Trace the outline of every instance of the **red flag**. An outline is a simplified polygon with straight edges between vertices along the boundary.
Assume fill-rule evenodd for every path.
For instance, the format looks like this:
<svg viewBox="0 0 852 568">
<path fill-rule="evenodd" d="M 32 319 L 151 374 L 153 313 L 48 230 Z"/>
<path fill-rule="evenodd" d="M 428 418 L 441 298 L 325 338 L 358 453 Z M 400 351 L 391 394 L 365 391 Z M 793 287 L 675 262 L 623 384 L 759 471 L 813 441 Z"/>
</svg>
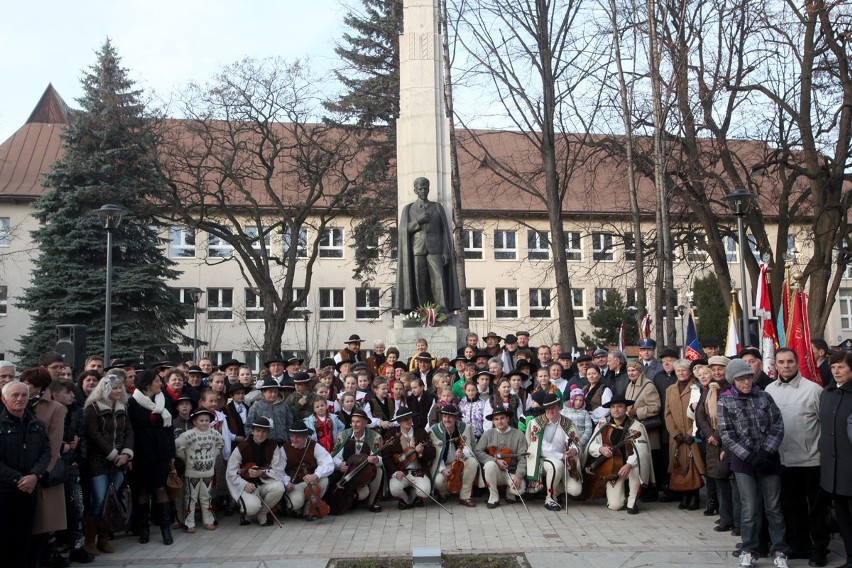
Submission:
<svg viewBox="0 0 852 568">
<path fill-rule="evenodd" d="M 620 328 L 619 332 L 618 349 L 624 354 L 626 346 L 625 339 L 625 331 L 624 322 L 622 322 Z"/>
<path fill-rule="evenodd" d="M 646 314 L 642 319 L 639 325 L 639 339 L 649 339 L 651 336 L 651 325 L 652 321 L 650 315 L 651 314 Z"/>
<path fill-rule="evenodd" d="M 799 371 L 803 377 L 823 386 L 821 376 L 817 369 L 811 349 L 807 307 L 807 296 L 804 292 L 796 291 L 793 296 L 791 320 L 787 335 L 787 347 L 791 349 L 796 353 L 799 364 Z"/>
</svg>

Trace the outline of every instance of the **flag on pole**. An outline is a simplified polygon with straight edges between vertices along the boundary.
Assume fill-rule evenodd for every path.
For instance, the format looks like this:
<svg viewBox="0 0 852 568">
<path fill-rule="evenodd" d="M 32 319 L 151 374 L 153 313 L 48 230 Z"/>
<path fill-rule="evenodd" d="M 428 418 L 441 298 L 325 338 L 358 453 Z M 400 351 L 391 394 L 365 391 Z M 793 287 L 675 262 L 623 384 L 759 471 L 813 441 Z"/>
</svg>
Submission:
<svg viewBox="0 0 852 568">
<path fill-rule="evenodd" d="M 689 311 L 686 329 L 686 337 L 684 343 L 684 358 L 690 361 L 694 361 L 701 358 L 700 344 L 697 335 L 697 331 L 694 319 L 693 309 L 690 309 Z"/>
<path fill-rule="evenodd" d="M 790 321 L 790 293 L 789 266 L 785 270 L 785 277 L 782 286 L 782 291 L 781 304 L 778 309 L 776 329 L 779 347 L 787 347 L 787 331 Z"/>
<path fill-rule="evenodd" d="M 759 276 L 756 288 L 755 307 L 755 312 L 758 317 L 762 319 L 772 318 L 771 299 L 769 291 L 767 276 L 767 265 L 761 261 Z"/>
<path fill-rule="evenodd" d="M 620 326 L 618 344 L 618 350 L 625 354 L 626 343 L 625 340 L 625 325 L 623 321 Z"/>
<path fill-rule="evenodd" d="M 768 284 L 767 271 L 767 265 L 761 261 L 755 301 L 755 312 L 762 321 L 762 330 L 760 344 L 760 350 L 762 355 L 763 371 L 772 379 L 776 378 L 776 371 L 774 359 L 776 350 L 779 346 L 778 336 L 772 316 L 771 296 Z"/>
<path fill-rule="evenodd" d="M 732 303 L 729 312 L 729 317 L 726 341 L 725 350 L 725 356 L 730 358 L 738 356 L 740 347 L 737 329 L 736 306 L 736 301 L 732 299 Z"/>
<path fill-rule="evenodd" d="M 646 314 L 642 319 L 639 325 L 639 340 L 643 339 L 647 339 L 651 338 L 651 325 L 652 321 L 650 315 L 651 314 Z"/>
<path fill-rule="evenodd" d="M 799 364 L 799 371 L 803 377 L 823 386 L 821 376 L 814 361 L 810 342 L 811 338 L 809 328 L 807 309 L 807 294 L 797 290 L 793 296 L 791 323 L 787 331 L 787 346 L 796 353 Z"/>
</svg>

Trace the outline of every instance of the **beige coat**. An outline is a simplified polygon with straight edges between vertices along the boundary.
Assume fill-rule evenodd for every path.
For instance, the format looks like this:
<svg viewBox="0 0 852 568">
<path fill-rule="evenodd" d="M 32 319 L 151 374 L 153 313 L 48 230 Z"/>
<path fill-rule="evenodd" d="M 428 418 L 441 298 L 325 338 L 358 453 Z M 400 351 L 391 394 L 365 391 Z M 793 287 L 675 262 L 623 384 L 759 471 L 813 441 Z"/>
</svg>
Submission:
<svg viewBox="0 0 852 568">
<path fill-rule="evenodd" d="M 32 533 L 34 535 L 66 529 L 66 515 L 64 485 L 60 484 L 49 488 L 43 488 L 40 483 L 37 487 L 38 499 L 34 527 Z M 67 410 L 65 406 L 50 399 L 50 390 L 46 390 L 41 399 L 36 402 L 34 411 L 37 418 L 44 423 L 50 440 L 51 452 L 51 457 L 48 467 L 48 472 L 52 469 L 60 454 L 63 439 L 64 423 Z"/>
<path fill-rule="evenodd" d="M 674 456 L 679 445 L 675 440 L 675 436 L 681 434 L 692 436 L 693 428 L 693 420 L 687 416 L 692 384 L 697 380 L 693 378 L 688 381 L 687 387 L 680 393 L 677 381 L 666 389 L 664 420 L 670 437 L 669 446 L 669 456 L 668 471 L 671 472 L 674 461 Z M 697 444 L 693 442 L 690 446 L 696 467 L 700 473 L 704 474 L 704 467 Z M 682 451 L 679 458 L 684 466 L 686 457 Z"/>
<path fill-rule="evenodd" d="M 652 417 L 661 415 L 662 409 L 658 391 L 653 383 L 642 374 L 635 383 L 629 382 L 626 388 L 625 398 L 634 402 L 633 406 L 628 408 L 628 412 L 630 416 L 642 421 Z M 646 428 L 648 444 L 651 450 L 656 450 L 661 448 L 661 436 L 662 428 L 650 429 Z"/>
</svg>

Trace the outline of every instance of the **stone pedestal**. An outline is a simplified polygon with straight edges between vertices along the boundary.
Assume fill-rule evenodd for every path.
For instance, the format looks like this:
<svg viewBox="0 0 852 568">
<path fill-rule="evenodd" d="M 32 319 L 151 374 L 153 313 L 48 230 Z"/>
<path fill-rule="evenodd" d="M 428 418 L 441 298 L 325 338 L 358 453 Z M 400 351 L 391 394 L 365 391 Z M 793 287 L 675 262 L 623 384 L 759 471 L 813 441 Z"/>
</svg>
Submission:
<svg viewBox="0 0 852 568">
<path fill-rule="evenodd" d="M 445 356 L 451 360 L 456 356 L 458 347 L 463 344 L 469 330 L 460 328 L 458 324 L 458 316 L 452 314 L 443 325 L 432 327 L 423 327 L 410 320 L 406 320 L 401 316 L 395 316 L 394 321 L 394 342 L 389 344 L 398 348 L 401 355 L 401 360 L 406 361 L 415 351 L 416 341 L 420 338 L 425 338 L 428 343 L 428 351 L 438 359 Z"/>
</svg>

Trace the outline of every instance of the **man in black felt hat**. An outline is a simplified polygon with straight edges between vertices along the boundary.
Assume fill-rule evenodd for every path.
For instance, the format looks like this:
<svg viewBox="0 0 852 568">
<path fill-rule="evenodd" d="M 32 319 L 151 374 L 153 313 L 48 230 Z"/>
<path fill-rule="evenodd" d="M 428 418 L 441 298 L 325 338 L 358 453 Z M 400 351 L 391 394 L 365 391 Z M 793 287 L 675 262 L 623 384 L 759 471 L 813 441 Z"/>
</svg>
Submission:
<svg viewBox="0 0 852 568">
<path fill-rule="evenodd" d="M 351 334 L 349 338 L 345 343 L 346 347 L 340 350 L 334 357 L 335 363 L 338 363 L 343 360 L 348 360 L 352 363 L 361 362 L 364 360 L 360 351 L 362 340 L 358 334 Z"/>
<path fill-rule="evenodd" d="M 611 459 L 616 454 L 624 464 L 616 471 L 618 478 L 606 484 L 607 505 L 610 510 L 617 511 L 623 509 L 625 502 L 625 482 L 628 486 L 626 503 L 628 514 L 638 514 L 637 498 L 642 484 L 648 485 L 654 481 L 651 453 L 647 433 L 644 426 L 639 420 L 631 418 L 627 415 L 627 408 L 633 404 L 633 400 L 628 400 L 622 395 L 614 395 L 603 407 L 610 409 L 610 415 L 596 427 L 587 446 L 588 458 L 585 463 L 590 464 L 600 457 Z M 624 440 L 627 435 L 637 436 L 618 448 L 612 449 Z"/>
<path fill-rule="evenodd" d="M 464 464 L 461 489 L 459 493 L 459 503 L 467 507 L 476 507 L 475 503 L 471 498 L 474 483 L 478 474 L 479 466 L 474 454 L 472 431 L 460 418 L 460 412 L 454 404 L 447 404 L 440 409 L 441 422 L 433 425 L 430 431 L 431 440 L 437 454 L 431 468 L 433 481 L 438 501 L 442 502 L 446 501 L 448 490 L 448 479 L 453 463 L 457 460 L 461 460 Z"/>
<path fill-rule="evenodd" d="M 238 503 L 240 512 L 240 525 L 250 525 L 249 518 L 255 517 L 261 526 L 270 526 L 274 523 L 268 516 L 269 510 L 273 510 L 282 498 L 289 479 L 285 471 L 286 463 L 286 454 L 269 436 L 272 426 L 268 418 L 261 416 L 251 421 L 251 437 L 237 445 L 228 461 L 226 473 L 227 486 L 232 497 Z"/>
<path fill-rule="evenodd" d="M 479 462 L 483 464 L 483 475 L 489 491 L 487 506 L 490 510 L 499 506 L 498 486 L 506 486 L 506 501 L 514 503 L 525 488 L 527 443 L 524 434 L 510 425 L 510 412 L 503 408 L 498 408 L 484 418 L 492 423 L 493 427 L 485 431 L 476 446 L 475 454 Z M 498 453 L 506 449 L 508 456 L 494 455 L 495 449 Z"/>
<path fill-rule="evenodd" d="M 234 384 L 238 382 L 238 374 L 239 368 L 243 363 L 233 358 L 231 358 L 220 365 L 218 369 L 226 374 L 226 385 Z"/>
<path fill-rule="evenodd" d="M 502 352 L 502 350 L 499 344 L 503 339 L 503 338 L 493 331 L 489 331 L 484 338 L 486 343 L 484 351 L 488 353 L 489 358 L 493 357 L 500 356 Z"/>
<path fill-rule="evenodd" d="M 507 334 L 503 340 L 504 345 L 501 357 L 503 365 L 503 370 L 507 373 L 514 370 L 518 353 L 518 339 L 516 335 L 512 334 Z"/>
<path fill-rule="evenodd" d="M 290 441 L 284 444 L 282 448 L 287 456 L 285 471 L 290 478 L 286 486 L 285 502 L 288 510 L 298 516 L 302 516 L 309 522 L 317 519 L 309 515 L 309 504 L 305 496 L 305 490 L 308 484 L 313 484 L 319 487 L 319 496 L 324 495 L 328 486 L 330 476 L 334 471 L 334 461 L 327 450 L 311 438 L 313 431 L 301 420 L 295 420 L 290 427 Z"/>
<path fill-rule="evenodd" d="M 285 371 L 286 360 L 280 355 L 276 354 L 269 357 L 269 359 L 263 362 L 269 373 L 269 377 L 275 380 L 280 385 L 282 384 Z"/>
<path fill-rule="evenodd" d="M 432 380 L 435 372 L 432 365 L 433 357 L 429 352 L 424 351 L 416 356 L 417 366 L 414 372 L 415 376 L 421 379 L 429 392 L 433 392 L 432 385 Z"/>
<path fill-rule="evenodd" d="M 382 508 L 378 501 L 378 497 L 384 477 L 384 472 L 380 450 L 382 443 L 382 438 L 377 432 L 367 428 L 371 418 L 361 408 L 355 408 L 351 414 L 351 428 L 345 430 L 339 434 L 335 445 L 331 452 L 335 466 L 335 470 L 329 481 L 329 485 L 335 485 L 343 480 L 350 468 L 348 459 L 355 454 L 363 454 L 367 456 L 366 460 L 376 466 L 376 474 L 367 484 L 356 488 L 356 497 L 358 501 L 369 503 L 369 512 L 381 512 Z"/>
<path fill-rule="evenodd" d="M 416 506 L 423 507 L 424 497 L 430 494 L 432 485 L 425 471 L 435 456 L 435 448 L 431 446 L 428 435 L 424 429 L 415 429 L 413 422 L 414 414 L 408 407 L 402 406 L 397 411 L 393 420 L 399 424 L 400 436 L 382 451 L 383 462 L 389 474 L 389 493 L 398 500 L 398 509 L 403 510 Z"/>
</svg>

